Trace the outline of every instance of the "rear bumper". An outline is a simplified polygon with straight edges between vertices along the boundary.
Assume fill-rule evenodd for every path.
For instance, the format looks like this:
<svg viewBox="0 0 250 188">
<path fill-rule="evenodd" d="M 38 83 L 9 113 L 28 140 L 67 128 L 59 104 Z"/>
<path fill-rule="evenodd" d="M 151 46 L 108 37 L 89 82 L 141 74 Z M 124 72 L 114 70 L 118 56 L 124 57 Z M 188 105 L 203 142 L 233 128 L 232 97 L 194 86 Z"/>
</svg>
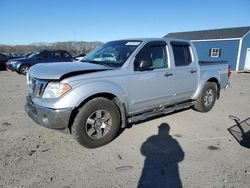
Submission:
<svg viewBox="0 0 250 188">
<path fill-rule="evenodd" d="M 28 114 L 30 118 L 38 124 L 44 127 L 54 129 L 64 129 L 68 127 L 69 122 L 71 114 L 73 109 L 69 108 L 65 109 L 52 109 L 36 105 L 27 97 L 25 108 L 26 113 Z"/>
</svg>

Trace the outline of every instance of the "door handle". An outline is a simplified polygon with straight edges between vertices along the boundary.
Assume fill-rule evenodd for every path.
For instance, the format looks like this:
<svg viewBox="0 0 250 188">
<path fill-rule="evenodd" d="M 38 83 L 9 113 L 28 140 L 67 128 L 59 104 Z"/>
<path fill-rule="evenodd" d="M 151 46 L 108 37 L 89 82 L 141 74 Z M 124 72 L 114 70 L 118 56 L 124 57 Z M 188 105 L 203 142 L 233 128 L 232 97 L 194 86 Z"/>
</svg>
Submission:
<svg viewBox="0 0 250 188">
<path fill-rule="evenodd" d="M 169 77 L 173 76 L 173 73 L 165 73 L 164 76 Z"/>
<path fill-rule="evenodd" d="M 197 70 L 191 70 L 190 73 L 192 74 L 197 72 Z"/>
</svg>

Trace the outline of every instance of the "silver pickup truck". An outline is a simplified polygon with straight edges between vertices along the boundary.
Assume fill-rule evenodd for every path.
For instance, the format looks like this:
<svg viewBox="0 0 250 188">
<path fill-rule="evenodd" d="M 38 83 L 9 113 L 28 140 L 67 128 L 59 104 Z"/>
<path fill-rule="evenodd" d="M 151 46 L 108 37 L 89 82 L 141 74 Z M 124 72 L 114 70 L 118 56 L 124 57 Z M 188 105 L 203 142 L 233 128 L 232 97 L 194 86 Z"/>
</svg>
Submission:
<svg viewBox="0 0 250 188">
<path fill-rule="evenodd" d="M 167 39 L 157 38 L 159 39 L 136 39 L 112 41 L 104 44 L 87 55 L 81 62 L 73 63 L 64 62 L 58 63 L 37 64 L 30 69 L 27 75 L 28 95 L 25 109 L 27 113 L 34 121 L 43 126 L 48 128 L 63 129 L 68 128 L 77 141 L 84 146 L 90 148 L 98 147 L 108 143 L 115 138 L 119 129 L 124 128 L 129 124 L 146 119 L 153 116 L 169 113 L 180 109 L 192 107 L 196 110 L 202 112 L 207 112 L 212 109 L 216 100 L 220 95 L 220 90 L 227 87 L 230 74 L 230 69 L 227 64 L 215 63 L 200 63 L 195 48 L 191 42 L 183 40 Z"/>
</svg>

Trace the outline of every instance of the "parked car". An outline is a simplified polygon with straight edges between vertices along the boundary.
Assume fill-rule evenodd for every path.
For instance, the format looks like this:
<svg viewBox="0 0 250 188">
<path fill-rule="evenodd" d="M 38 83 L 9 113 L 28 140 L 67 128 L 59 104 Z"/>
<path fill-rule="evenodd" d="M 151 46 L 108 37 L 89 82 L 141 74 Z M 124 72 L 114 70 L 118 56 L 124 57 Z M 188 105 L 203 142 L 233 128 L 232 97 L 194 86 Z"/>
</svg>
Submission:
<svg viewBox="0 0 250 188">
<path fill-rule="evenodd" d="M 191 42 L 183 40 L 167 39 L 160 39 L 143 39 L 114 41 L 106 43 L 89 54 L 82 61 L 86 63 L 69 63 L 40 64 L 33 67 L 29 70 L 27 77 L 28 92 L 26 107 L 27 114 L 37 123 L 47 128 L 62 129 L 68 128 L 77 141 L 85 147 L 93 148 L 101 146 L 111 141 L 117 134 L 119 129 L 126 127 L 126 123 L 132 123 L 144 120 L 150 117 L 175 111 L 180 109 L 192 107 L 199 112 L 207 112 L 211 110 L 220 95 L 220 90 L 227 87 L 230 74 L 229 64 L 203 63 L 200 65 L 195 47 Z M 115 61 L 107 61 L 105 60 L 95 61 L 96 55 L 106 51 L 115 55 Z"/>
<path fill-rule="evenodd" d="M 93 60 L 96 61 L 108 61 L 113 62 L 111 61 L 115 62 L 116 60 L 115 56 L 113 55 L 115 54 L 109 53 L 99 53 L 97 54 L 96 54 Z"/>
<path fill-rule="evenodd" d="M 85 56 L 87 55 L 84 53 L 80 53 L 82 54 L 78 54 L 74 56 L 73 57 L 74 61 L 81 61 L 84 57 Z"/>
<path fill-rule="evenodd" d="M 0 70 L 6 70 L 6 62 L 11 59 L 14 59 L 14 57 L 6 55 L 7 54 L 1 53 L 0 54 Z"/>
<path fill-rule="evenodd" d="M 26 74 L 30 67 L 34 65 L 39 63 L 64 62 L 69 62 L 73 61 L 72 57 L 68 52 L 61 50 L 45 50 L 38 52 L 34 53 L 26 58 L 14 59 L 11 60 L 7 62 L 6 67 L 7 65 L 7 70 L 14 71 L 15 71 L 20 74 L 26 75 Z"/>
<path fill-rule="evenodd" d="M 7 62 L 9 58 L 8 57 L 7 55 L 0 53 L 0 70 L 5 70 L 5 65 L 6 67 L 5 62 Z"/>
</svg>

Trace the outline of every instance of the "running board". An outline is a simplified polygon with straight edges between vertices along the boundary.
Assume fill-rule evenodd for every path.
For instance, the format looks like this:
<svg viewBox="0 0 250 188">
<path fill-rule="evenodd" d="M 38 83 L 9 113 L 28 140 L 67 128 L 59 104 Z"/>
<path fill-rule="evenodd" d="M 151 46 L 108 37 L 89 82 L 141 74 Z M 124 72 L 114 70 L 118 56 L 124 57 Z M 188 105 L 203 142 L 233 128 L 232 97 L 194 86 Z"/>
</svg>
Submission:
<svg viewBox="0 0 250 188">
<path fill-rule="evenodd" d="M 175 105 L 169 106 L 164 107 L 164 106 L 159 107 L 154 109 L 153 110 L 138 114 L 139 115 L 134 115 L 128 118 L 128 123 L 133 123 L 147 119 L 151 117 L 153 117 L 159 115 L 166 114 L 182 109 L 188 108 L 194 105 L 194 101 L 187 101 L 189 102 L 180 103 Z"/>
</svg>

